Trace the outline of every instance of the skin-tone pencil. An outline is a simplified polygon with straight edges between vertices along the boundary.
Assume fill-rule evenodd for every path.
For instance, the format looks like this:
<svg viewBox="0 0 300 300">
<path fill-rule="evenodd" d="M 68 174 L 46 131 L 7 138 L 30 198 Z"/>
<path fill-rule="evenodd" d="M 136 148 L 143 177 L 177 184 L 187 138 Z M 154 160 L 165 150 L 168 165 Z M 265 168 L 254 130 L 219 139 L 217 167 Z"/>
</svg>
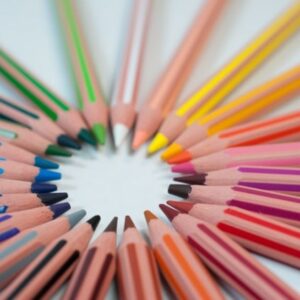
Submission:
<svg viewBox="0 0 300 300">
<path fill-rule="evenodd" d="M 81 148 L 80 144 L 70 137 L 59 127 L 45 115 L 37 109 L 24 104 L 19 103 L 10 99 L 5 98 L 2 96 L 0 96 L 0 115 L 5 117 L 20 124 L 27 126 L 36 132 L 50 141 L 54 144 L 58 144 L 62 146 L 69 147 L 73 149 L 79 149 Z"/>
<path fill-rule="evenodd" d="M 90 240 L 100 220 L 100 216 L 94 216 L 86 222 L 77 226 L 72 230 L 66 233 L 60 237 L 52 241 L 36 259 L 32 263 L 28 265 L 26 269 L 3 291 L 1 296 L 7 299 L 50 299 L 51 297 L 70 276 L 76 267 L 80 257 L 87 247 Z"/>
<path fill-rule="evenodd" d="M 48 140 L 42 137 L 36 133 L 29 129 L 20 125 L 15 124 L 6 121 L 0 120 L 0 141 L 3 141 L 25 149 L 26 150 L 39 155 L 54 155 L 58 156 L 71 157 L 72 153 L 59 146 L 53 144 Z"/>
<path fill-rule="evenodd" d="M 219 18 L 221 12 L 225 6 L 226 0 L 211 0 L 205 2 L 200 9 L 185 36 L 163 72 L 152 89 L 145 103 L 141 108 L 137 117 L 137 121 L 132 146 L 135 150 L 154 134 L 177 100 L 192 71 L 196 61 L 202 52 L 212 30 Z"/>
<path fill-rule="evenodd" d="M 40 156 L 35 155 L 32 153 L 26 150 L 8 143 L 6 142 L 0 141 L 0 156 L 14 161 L 34 166 L 45 169 L 58 169 L 60 165 L 55 162 L 46 159 Z"/>
<path fill-rule="evenodd" d="M 122 56 L 121 64 L 113 93 L 111 112 L 110 116 L 111 120 L 115 146 L 119 147 L 131 129 L 135 120 L 136 114 L 136 106 L 138 95 L 139 84 L 143 61 L 143 55 L 145 47 L 150 13 L 152 4 L 152 0 L 132 0 L 132 11 L 130 15 L 130 20 L 127 32 L 127 38 Z"/>
<path fill-rule="evenodd" d="M 162 159 L 166 160 L 181 152 L 185 149 L 194 145 L 202 141 L 210 135 L 259 115 L 260 115 L 271 108 L 274 109 L 277 105 L 282 105 L 288 101 L 293 99 L 300 94 L 300 65 L 298 65 L 267 82 L 255 88 L 206 115 L 185 130 L 162 155 Z"/>
<path fill-rule="evenodd" d="M 59 96 L 43 83 L 9 54 L 4 49 L 0 49 L 0 65 L 1 75 L 29 100 L 34 104 L 46 115 L 66 132 L 71 138 L 79 139 L 90 144 L 95 145 L 95 141 L 92 135 L 91 135 L 78 111 L 73 108 L 69 105 Z"/>
<path fill-rule="evenodd" d="M 150 300 L 158 299 L 162 299 L 158 272 L 152 250 L 146 243 L 137 229 L 129 216 L 126 216 L 125 220 L 123 237 L 118 249 L 118 261 L 117 270 L 119 290 L 120 297 L 125 300 L 152 299 Z"/>
<path fill-rule="evenodd" d="M 61 179 L 61 173 L 39 168 L 25 164 L 8 160 L 0 156 L 0 178 L 17 180 L 24 181 L 30 181 L 41 182 L 48 181 L 57 180 Z"/>
<path fill-rule="evenodd" d="M 207 266 L 216 274 L 240 293 L 246 299 L 252 300 L 263 299 L 294 300 L 299 299 L 299 294 L 281 280 L 270 271 L 262 265 L 248 252 L 231 239 L 223 232 L 215 226 L 206 222 L 186 214 L 181 213 L 163 204 L 160 207 L 172 223 L 174 227 L 189 243 Z"/>
<path fill-rule="evenodd" d="M 217 186 L 225 186 L 238 185 L 260 189 L 276 191 L 276 192 L 293 193 L 300 193 L 300 170 L 296 168 L 276 167 L 241 166 L 231 168 L 218 170 L 210 172 L 193 175 L 174 178 L 175 181 L 196 185 Z"/>
<path fill-rule="evenodd" d="M 0 179 L 0 194 L 8 194 L 29 193 L 49 193 L 57 190 L 57 186 L 53 184 L 45 183 L 34 183 L 30 182 L 13 180 L 5 179 Z"/>
<path fill-rule="evenodd" d="M 49 221 L 58 217 L 67 211 L 71 208 L 70 204 L 66 202 L 62 203 L 59 203 L 48 206 L 34 208 L 28 210 L 10 213 L 1 214 L 0 219 L 0 242 L 5 241 L 18 234 L 22 231 L 29 228 L 36 226 Z"/>
<path fill-rule="evenodd" d="M 163 274 L 170 286 L 174 294 L 177 299 L 219 300 L 224 298 L 217 285 L 214 281 L 209 273 L 190 247 L 179 234 L 164 223 L 149 211 L 145 211 L 144 213 L 148 225 L 150 238 L 155 257 Z"/>
<path fill-rule="evenodd" d="M 294 227 L 264 216 L 238 208 L 229 208 L 225 206 L 205 204 L 197 204 L 190 202 L 179 202 L 174 201 L 168 203 L 180 211 L 187 213 L 192 216 L 214 225 L 227 234 L 231 238 L 242 246 L 250 250 L 281 262 L 286 263 L 294 267 L 300 268 L 300 229 Z"/>
<path fill-rule="evenodd" d="M 217 205 L 224 205 L 236 207 L 271 217 L 288 224 L 300 227 L 300 197 L 287 195 L 279 193 L 264 191 L 262 190 L 239 186 L 200 186 L 178 185 L 169 185 L 169 193 L 189 200 L 196 203 L 212 204 Z"/>
<path fill-rule="evenodd" d="M 91 245 L 85 252 L 79 262 L 62 299 L 66 300 L 83 299 L 91 299 L 96 300 L 105 299 L 108 289 L 115 274 L 116 268 L 116 245 L 117 217 L 114 217 L 113 219 L 104 231 Z"/>
<path fill-rule="evenodd" d="M 0 245 L 0 288 L 7 286 L 10 281 L 14 279 L 27 265 L 41 253 L 50 242 L 59 237 L 75 226 L 87 213 L 83 210 L 79 210 L 68 215 L 62 216 L 54 220 L 37 226 L 26 230 L 9 240 L 5 243 Z"/>
<path fill-rule="evenodd" d="M 300 28 L 300 3 L 296 0 L 295 3 L 280 15 L 255 38 L 247 44 L 245 48 L 241 51 L 223 67 L 217 72 L 189 98 L 174 110 L 166 119 L 148 149 L 148 153 L 153 153 L 164 147 L 174 140 L 187 127 L 191 125 L 211 111 L 217 105 L 224 100 L 232 92 L 252 73 L 291 36 Z"/>
<path fill-rule="evenodd" d="M 271 144 L 259 145 L 244 147 L 234 147 L 192 160 L 188 162 L 176 165 L 172 167 L 172 172 L 189 173 L 200 173 L 212 171 L 242 165 L 272 166 L 278 166 L 295 167 L 300 166 L 300 142 L 295 142 L 293 143 Z"/>
<path fill-rule="evenodd" d="M 0 213 L 8 213 L 20 211 L 34 208 L 39 207 L 48 206 L 54 204 L 67 198 L 69 194 L 65 193 L 47 193 L 43 194 L 25 193 L 21 194 L 0 194 Z"/>
<path fill-rule="evenodd" d="M 96 139 L 99 144 L 104 144 L 106 137 L 106 129 L 108 118 L 108 110 L 105 101 L 98 83 L 92 60 L 85 39 L 79 16 L 79 10 L 76 5 L 75 1 L 69 0 L 56 1 L 60 17 L 63 27 L 72 63 L 78 96 L 79 106 Z"/>
<path fill-rule="evenodd" d="M 203 141 L 198 143 L 167 160 L 168 163 L 172 164 L 176 164 L 188 161 L 195 158 L 206 155 L 231 147 L 249 146 L 258 144 L 271 143 L 288 142 L 300 140 L 300 110 L 272 118 L 246 123 L 242 125 L 232 127 L 231 129 L 221 130 L 218 134 L 214 134 Z"/>
</svg>

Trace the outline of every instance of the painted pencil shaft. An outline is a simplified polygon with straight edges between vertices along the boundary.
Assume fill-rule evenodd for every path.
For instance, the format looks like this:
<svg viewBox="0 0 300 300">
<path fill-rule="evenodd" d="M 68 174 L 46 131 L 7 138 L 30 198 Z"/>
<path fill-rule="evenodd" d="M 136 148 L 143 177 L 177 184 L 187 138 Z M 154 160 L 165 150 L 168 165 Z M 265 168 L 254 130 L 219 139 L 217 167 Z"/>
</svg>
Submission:
<svg viewBox="0 0 300 300">
<path fill-rule="evenodd" d="M 148 225 L 150 238 L 155 257 L 163 274 L 171 287 L 173 292 L 177 299 L 184 299 L 219 300 L 224 299 L 221 292 L 209 273 L 188 245 L 180 235 L 169 227 L 150 212 L 150 211 L 146 211 L 145 215 Z"/>
<path fill-rule="evenodd" d="M 127 40 L 125 46 L 125 50 L 122 56 L 121 66 L 119 72 L 116 82 L 113 94 L 111 113 L 111 120 L 113 128 L 114 142 L 117 147 L 121 144 L 132 127 L 136 116 L 136 104 L 138 96 L 139 85 L 143 61 L 143 55 L 145 47 L 152 1 L 150 0 L 132 0 L 132 10 L 130 17 L 127 33 Z"/>
<path fill-rule="evenodd" d="M 97 80 L 94 68 L 83 32 L 79 16 L 79 10 L 76 5 L 75 1 L 67 0 L 59 0 L 57 2 L 59 13 L 62 23 L 71 59 L 76 82 L 76 88 L 78 92 L 78 98 L 80 110 L 82 111 L 85 119 L 86 120 L 98 143 L 103 144 L 105 143 L 106 135 L 106 129 L 108 118 L 108 110 Z"/>
<path fill-rule="evenodd" d="M 152 153 L 164 147 L 171 142 L 186 128 L 207 114 L 217 105 L 222 101 L 268 58 L 281 45 L 300 28 L 300 3 L 296 0 L 295 3 L 279 16 L 267 27 L 227 64 L 214 75 L 197 91 L 186 101 L 170 114 L 164 122 L 155 138 L 150 145 L 148 151 Z"/>
<path fill-rule="evenodd" d="M 174 227 L 189 243 L 207 266 L 215 273 L 245 297 L 245 299 L 258 299 L 269 300 L 267 299 L 295 300 L 299 298 L 299 294 L 282 281 L 270 271 L 262 265 L 249 253 L 233 241 L 224 233 L 213 225 L 186 214 L 182 214 L 168 207 L 161 205 L 162 208 L 172 221 Z M 259 289 L 257 284 L 259 279 Z"/>
<path fill-rule="evenodd" d="M 53 143 L 57 144 L 75 149 L 80 149 L 80 145 L 74 140 L 65 134 L 65 132 L 47 117 L 36 109 L 27 105 L 19 103 L 10 99 L 5 98 L 0 96 L 0 115 L 8 118 L 23 125 L 27 126 L 39 134 Z"/>
<path fill-rule="evenodd" d="M 230 129 L 220 131 L 220 133 L 213 135 L 201 142 L 189 148 L 168 160 L 168 163 L 174 164 L 181 163 L 186 161 L 231 147 L 249 146 L 259 144 L 269 143 L 290 142 L 300 140 L 300 110 L 289 114 L 282 115 L 278 117 L 267 119 L 246 123 L 243 125 L 235 126 Z"/>
<path fill-rule="evenodd" d="M 23 232 L 7 241 L 6 243 L 0 245 L 0 287 L 1 289 L 6 286 L 12 280 L 34 259 L 41 253 L 50 242 L 65 233 L 78 223 L 87 213 L 83 210 L 79 210 L 66 216 L 62 216 L 54 220 L 23 231 Z"/>
<path fill-rule="evenodd" d="M 226 4 L 226 0 L 210 0 L 205 2 L 199 10 L 192 24 L 166 68 L 151 91 L 145 103 L 142 107 L 137 118 L 137 123 L 132 148 L 136 149 L 155 133 L 163 120 L 172 108 L 177 100 L 186 82 L 189 77 L 197 59 L 200 55 L 213 28 L 217 22 L 220 14 Z"/>
<path fill-rule="evenodd" d="M 293 99 L 300 94 L 300 65 L 298 65 L 267 82 L 239 97 L 235 99 L 206 115 L 185 130 L 162 155 L 162 159 L 167 159 L 179 153 L 183 150 L 196 144 L 211 135 L 232 126 L 245 121 L 272 108 L 273 109 L 280 104 L 282 105 L 286 102 Z"/>
<path fill-rule="evenodd" d="M 47 193 L 52 192 L 57 190 L 57 186 L 53 184 L 43 183 L 34 183 L 23 181 L 12 180 L 6 179 L 0 179 L 0 194 L 5 194 L 26 193 Z"/>
<path fill-rule="evenodd" d="M 13 57 L 2 49 L 0 49 L 0 65 L 1 75 L 6 79 L 20 92 L 25 96 L 53 121 L 57 123 L 67 134 L 76 139 L 77 138 L 89 143 L 94 144 L 94 141 L 78 111 L 72 108 L 48 87 L 17 62 Z"/>
<path fill-rule="evenodd" d="M 71 275 L 77 265 L 80 256 L 87 246 L 99 221 L 99 216 L 97 216 L 96 224 L 90 224 L 91 219 L 85 223 L 79 225 L 70 231 L 48 244 L 44 250 L 32 263 L 28 265 L 26 269 L 3 291 L 1 296 L 5 299 L 50 299 L 51 297 Z"/>
</svg>

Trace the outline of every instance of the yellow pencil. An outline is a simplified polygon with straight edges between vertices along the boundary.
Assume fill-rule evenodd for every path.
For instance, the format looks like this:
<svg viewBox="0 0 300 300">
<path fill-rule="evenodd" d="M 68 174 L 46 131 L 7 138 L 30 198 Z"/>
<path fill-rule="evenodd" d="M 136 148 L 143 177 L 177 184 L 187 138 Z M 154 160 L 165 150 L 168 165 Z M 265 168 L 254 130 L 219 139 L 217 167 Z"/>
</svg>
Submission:
<svg viewBox="0 0 300 300">
<path fill-rule="evenodd" d="M 151 154 L 164 147 L 171 142 L 187 127 L 209 112 L 227 96 L 276 50 L 281 45 L 293 34 L 300 28 L 300 2 L 298 0 L 277 18 L 267 27 L 227 64 L 213 76 L 197 91 L 191 97 L 175 110 L 167 117 L 159 131 L 147 150 Z"/>
</svg>

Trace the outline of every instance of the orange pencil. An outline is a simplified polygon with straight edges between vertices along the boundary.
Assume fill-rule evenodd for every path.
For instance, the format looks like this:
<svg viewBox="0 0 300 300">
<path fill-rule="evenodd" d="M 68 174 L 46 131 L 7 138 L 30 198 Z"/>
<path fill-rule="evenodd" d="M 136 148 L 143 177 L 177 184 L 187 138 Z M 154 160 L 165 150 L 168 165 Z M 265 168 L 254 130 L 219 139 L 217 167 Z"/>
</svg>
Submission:
<svg viewBox="0 0 300 300">
<path fill-rule="evenodd" d="M 111 282 L 115 274 L 116 266 L 116 235 L 118 218 L 114 217 L 113 219 L 101 235 L 94 241 L 81 258 L 62 299 L 66 300 L 83 299 L 90 299 L 97 300 L 104 299 Z"/>
<path fill-rule="evenodd" d="M 142 299 L 145 300 L 150 299 L 148 300 L 162 299 L 160 284 L 157 269 L 152 251 L 148 246 L 136 228 L 130 217 L 126 216 L 125 220 L 123 237 L 118 249 L 118 280 L 120 297 L 125 300 L 138 300 Z"/>
<path fill-rule="evenodd" d="M 144 211 L 145 217 L 148 224 L 150 238 L 155 257 L 161 270 L 173 291 L 176 298 L 181 299 L 217 300 L 225 299 L 209 273 L 196 256 L 189 246 L 180 235 L 169 227 L 149 211 Z"/>
<path fill-rule="evenodd" d="M 95 216 L 84 223 L 79 225 L 72 230 L 66 233 L 60 237 L 52 241 L 36 259 L 30 264 L 26 268 L 2 293 L 1 296 L 4 299 L 50 299 L 51 297 L 69 277 L 75 269 L 81 255 L 86 248 L 99 222 L 100 218 L 99 216 Z"/>
<path fill-rule="evenodd" d="M 205 4 L 201 7 L 190 28 L 183 40 L 164 71 L 151 91 L 148 98 L 138 114 L 132 147 L 134 149 L 140 147 L 146 140 L 152 136 L 159 127 L 161 123 L 174 105 L 186 82 L 189 77 L 197 59 L 201 53 L 212 30 L 217 21 L 220 14 L 227 0 L 206 0 Z"/>
</svg>

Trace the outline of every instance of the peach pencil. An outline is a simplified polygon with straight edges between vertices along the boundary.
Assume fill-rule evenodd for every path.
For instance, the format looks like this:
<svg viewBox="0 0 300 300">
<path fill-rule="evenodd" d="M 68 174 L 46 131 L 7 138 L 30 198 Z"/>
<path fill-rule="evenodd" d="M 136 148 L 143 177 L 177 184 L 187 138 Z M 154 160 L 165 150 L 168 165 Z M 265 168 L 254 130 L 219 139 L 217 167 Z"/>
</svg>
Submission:
<svg viewBox="0 0 300 300">
<path fill-rule="evenodd" d="M 144 211 L 145 217 L 148 224 L 150 238 L 155 257 L 162 272 L 169 284 L 174 294 L 177 299 L 188 299 L 213 300 L 224 299 L 224 298 L 217 285 L 209 273 L 187 243 L 179 234 L 164 223 L 149 211 Z"/>
<path fill-rule="evenodd" d="M 234 147 L 192 160 L 188 162 L 176 165 L 172 167 L 172 172 L 189 173 L 200 173 L 223 169 L 241 165 L 272 166 L 278 166 L 295 167 L 300 166 L 300 142 L 295 142 L 293 143 L 271 144 L 257 145 L 245 147 Z"/>
<path fill-rule="evenodd" d="M 72 228 L 85 216 L 86 212 L 83 210 L 79 210 L 68 215 L 62 216 L 54 220 L 37 226 L 26 230 L 6 242 L 0 246 L 0 288 L 7 286 L 9 282 L 15 278 L 26 266 L 40 254 L 51 241 L 62 235 Z"/>
<path fill-rule="evenodd" d="M 48 181 L 57 180 L 61 179 L 61 173 L 39 168 L 25 164 L 8 160 L 0 156 L 0 178 L 17 180 L 26 181 L 30 181 L 41 182 Z"/>
<path fill-rule="evenodd" d="M 30 182 L 13 180 L 5 179 L 0 179 L 0 194 L 7 194 L 28 193 L 49 193 L 57 190 L 57 186 L 53 184 L 45 183 L 35 183 Z"/>
<path fill-rule="evenodd" d="M 66 300 L 83 299 L 91 299 L 95 300 L 105 299 L 108 289 L 115 274 L 116 268 L 116 235 L 118 218 L 114 217 L 113 219 L 104 231 L 91 245 L 85 252 L 79 262 L 62 299 Z"/>
<path fill-rule="evenodd" d="M 219 205 L 224 205 L 237 207 L 274 218 L 285 223 L 300 227 L 300 197 L 273 192 L 266 191 L 259 189 L 250 188 L 241 186 L 207 186 L 191 185 L 193 186 L 185 185 L 170 185 L 168 190 L 170 194 L 178 196 L 196 203 L 212 204 Z"/>
<path fill-rule="evenodd" d="M 203 141 L 198 143 L 167 160 L 168 163 L 175 164 L 184 162 L 228 148 L 232 147 L 249 146 L 258 144 L 273 143 L 299 141 L 300 139 L 300 110 L 291 113 L 268 119 L 250 122 L 224 130 L 221 130 L 218 134 L 214 134 Z"/>
<path fill-rule="evenodd" d="M 300 94 L 300 64 L 299 66 L 294 67 L 265 83 L 251 90 L 239 97 L 214 110 L 210 113 L 204 116 L 192 125 L 186 129 L 162 155 L 162 159 L 166 160 L 181 152 L 182 150 L 192 146 L 213 134 L 227 128 L 245 121 L 258 115 L 260 115 L 267 110 L 274 109 L 278 106 L 283 104 L 293 99 Z"/>
<path fill-rule="evenodd" d="M 41 112 L 34 108 L 24 104 L 18 103 L 15 101 L 0 96 L 0 115 L 5 117 L 18 123 L 27 126 L 33 130 L 50 141 L 54 144 L 58 144 L 62 146 L 69 147 L 77 150 L 81 148 L 80 144 L 70 137 L 59 127 L 53 122 L 45 115 Z"/>
<path fill-rule="evenodd" d="M 52 193 L 38 194 L 28 193 L 24 194 L 20 193 L 21 194 L 0 194 L 0 213 L 8 213 L 20 211 L 34 208 L 52 205 L 65 199 L 68 197 L 68 193 Z"/>
<path fill-rule="evenodd" d="M 190 202 L 180 202 L 172 201 L 167 203 L 175 208 L 192 216 L 214 225 L 242 246 L 250 250 L 276 260 L 290 265 L 294 267 L 300 268 L 300 229 L 282 223 L 261 215 L 238 208 L 233 207 L 229 208 L 225 206 L 205 204 L 197 204 Z"/>
<path fill-rule="evenodd" d="M 283 12 L 268 26 L 256 37 L 252 40 L 224 66 L 207 80 L 201 87 L 167 117 L 148 149 L 148 153 L 153 153 L 164 147 L 174 140 L 186 128 L 190 126 L 214 109 L 218 105 L 256 70 L 269 57 L 294 34 L 300 29 L 300 5 L 299 1 L 295 1 L 287 10 Z"/>
<path fill-rule="evenodd" d="M 59 146 L 50 143 L 51 142 L 37 134 L 31 130 L 25 127 L 5 121 L 0 120 L 0 141 L 3 141 L 25 149 L 26 150 L 34 153 L 40 155 L 54 155 L 67 157 L 72 155 L 70 152 Z"/>
<path fill-rule="evenodd" d="M 50 299 L 51 297 L 70 276 L 75 269 L 81 255 L 86 248 L 101 218 L 98 215 L 93 217 L 86 222 L 75 227 L 75 228 L 52 241 L 35 260 L 32 261 L 25 269 L 7 288 L 3 290 L 1 296 L 4 299 Z"/>
<path fill-rule="evenodd" d="M 37 156 L 30 152 L 26 150 L 8 143 L 6 142 L 0 141 L 0 156 L 8 159 L 14 161 L 34 166 L 45 169 L 58 169 L 60 165 L 55 162 L 46 159 L 40 156 Z"/>
<path fill-rule="evenodd" d="M 191 73 L 197 59 L 200 55 L 211 33 L 213 28 L 217 22 L 221 12 L 227 0 L 206 0 L 203 5 L 199 10 L 193 22 L 172 58 L 154 86 L 144 104 L 141 108 L 137 117 L 137 121 L 132 146 L 133 150 L 139 147 L 156 132 L 162 122 L 176 102 L 181 92 Z"/>
<path fill-rule="evenodd" d="M 299 294 L 286 284 L 270 271 L 261 264 L 249 253 L 231 239 L 223 232 L 215 226 L 199 219 L 186 214 L 181 213 L 165 205 L 161 204 L 160 206 L 175 228 L 189 243 L 207 266 L 222 279 L 238 291 L 245 299 L 254 300 L 260 299 L 265 300 L 273 299 L 280 300 L 294 300 L 299 299 Z"/>
<path fill-rule="evenodd" d="M 120 297 L 125 300 L 137 300 L 141 299 L 148 300 L 162 299 L 160 284 L 157 269 L 152 250 L 146 243 L 136 228 L 130 217 L 126 216 L 125 220 L 123 237 L 118 249 L 118 258 L 117 270 L 119 290 Z"/>
<path fill-rule="evenodd" d="M 70 209 L 70 203 L 59 203 L 48 206 L 40 207 L 18 212 L 1 214 L 0 217 L 0 243 L 7 240 L 18 234 L 22 231 L 26 229 L 34 227 L 41 224 L 49 221 L 58 217 Z"/>
<path fill-rule="evenodd" d="M 175 181 L 196 185 L 219 186 L 228 186 L 237 185 L 280 192 L 289 193 L 293 193 L 300 194 L 300 170 L 296 168 L 276 167 L 243 166 L 238 166 L 230 168 L 218 170 L 206 173 L 202 173 L 194 175 L 185 176 L 174 178 Z"/>
<path fill-rule="evenodd" d="M 127 38 L 124 51 L 122 55 L 122 59 L 120 68 L 113 93 L 111 112 L 111 120 L 115 146 L 119 147 L 132 127 L 134 123 L 136 115 L 136 104 L 138 96 L 139 85 L 143 61 L 143 56 L 146 40 L 149 22 L 149 18 L 152 4 L 152 0 L 132 0 L 132 11 L 130 15 L 130 22 L 128 30 L 126 34 Z"/>
</svg>

